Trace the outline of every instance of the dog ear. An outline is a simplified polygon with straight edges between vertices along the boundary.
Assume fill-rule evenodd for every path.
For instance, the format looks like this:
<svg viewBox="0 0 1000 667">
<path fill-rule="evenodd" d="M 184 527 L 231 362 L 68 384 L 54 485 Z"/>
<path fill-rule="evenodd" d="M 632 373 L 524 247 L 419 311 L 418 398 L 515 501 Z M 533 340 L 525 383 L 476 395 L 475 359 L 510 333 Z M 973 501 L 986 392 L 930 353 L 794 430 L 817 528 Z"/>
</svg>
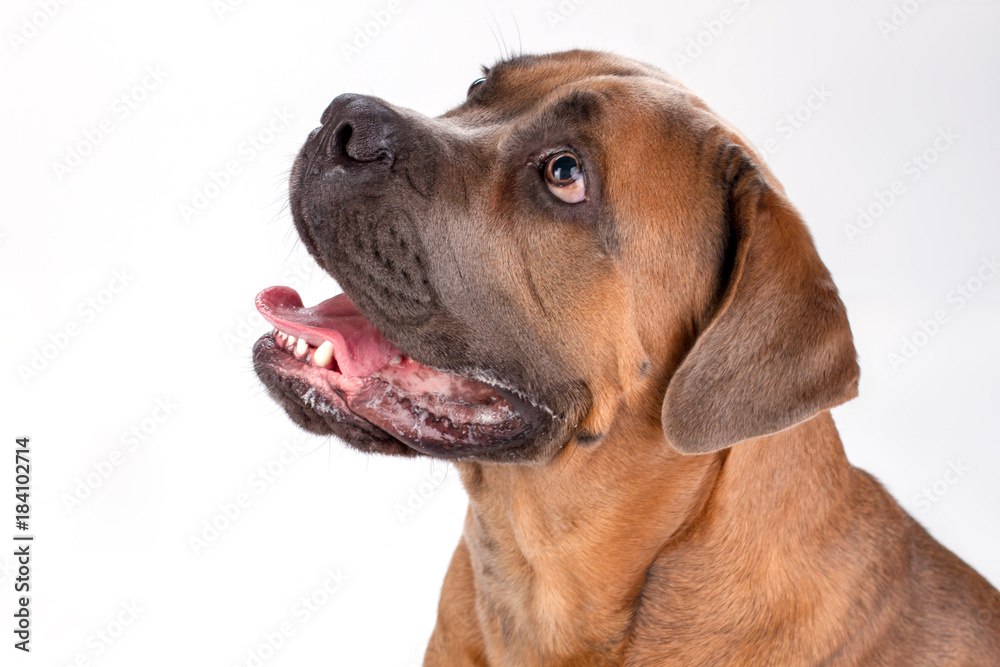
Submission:
<svg viewBox="0 0 1000 667">
<path fill-rule="evenodd" d="M 856 396 L 859 370 L 846 310 L 800 216 L 782 194 L 769 186 L 763 174 L 742 147 L 728 144 L 723 154 L 721 181 L 727 194 L 729 248 L 725 264 L 731 267 L 723 295 L 715 313 L 669 382 L 661 412 L 662 427 L 669 443 L 680 452 L 690 454 L 714 452 L 741 441 L 784 430 Z"/>
</svg>

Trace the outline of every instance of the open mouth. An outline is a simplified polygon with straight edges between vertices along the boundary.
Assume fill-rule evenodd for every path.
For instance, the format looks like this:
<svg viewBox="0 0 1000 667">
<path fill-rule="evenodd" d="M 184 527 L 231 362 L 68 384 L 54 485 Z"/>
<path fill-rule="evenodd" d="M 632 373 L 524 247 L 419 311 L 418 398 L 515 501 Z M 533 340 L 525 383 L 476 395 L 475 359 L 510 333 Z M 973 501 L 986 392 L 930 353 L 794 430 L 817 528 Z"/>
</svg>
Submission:
<svg viewBox="0 0 1000 667">
<path fill-rule="evenodd" d="M 275 329 L 261 338 L 254 347 L 255 364 L 278 376 L 294 395 L 301 408 L 311 410 L 328 419 L 356 426 L 370 433 L 372 426 L 414 450 L 437 456 L 458 457 L 510 447 L 525 441 L 538 426 L 538 411 L 504 390 L 472 379 L 430 367 L 406 356 L 375 329 L 343 293 L 307 309 L 295 289 L 273 286 L 256 295 L 256 308 Z"/>
</svg>

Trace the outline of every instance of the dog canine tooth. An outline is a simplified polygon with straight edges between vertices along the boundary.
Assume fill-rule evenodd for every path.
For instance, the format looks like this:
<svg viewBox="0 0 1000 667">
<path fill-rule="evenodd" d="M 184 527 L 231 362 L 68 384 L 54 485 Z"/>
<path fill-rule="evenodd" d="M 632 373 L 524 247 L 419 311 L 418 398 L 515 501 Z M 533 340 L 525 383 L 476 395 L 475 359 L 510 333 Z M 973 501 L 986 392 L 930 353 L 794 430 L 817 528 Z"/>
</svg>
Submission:
<svg viewBox="0 0 1000 667">
<path fill-rule="evenodd" d="M 324 341 L 315 351 L 312 356 L 312 364 L 316 366 L 323 367 L 329 366 L 333 358 L 334 347 L 332 343 L 328 341 Z"/>
</svg>

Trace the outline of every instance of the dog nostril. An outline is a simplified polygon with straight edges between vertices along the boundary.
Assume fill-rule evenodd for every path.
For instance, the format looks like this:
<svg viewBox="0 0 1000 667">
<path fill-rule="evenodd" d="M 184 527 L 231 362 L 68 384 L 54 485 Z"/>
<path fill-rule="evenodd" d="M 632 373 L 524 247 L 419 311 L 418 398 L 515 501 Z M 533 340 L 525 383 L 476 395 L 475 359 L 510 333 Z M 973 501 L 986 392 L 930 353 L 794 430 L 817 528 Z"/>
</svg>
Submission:
<svg viewBox="0 0 1000 667">
<path fill-rule="evenodd" d="M 356 95 L 346 94 L 336 98 L 323 114 L 323 127 L 319 136 L 320 143 L 316 149 L 340 163 L 385 163 L 391 165 L 395 157 L 395 147 L 400 128 L 400 119 L 396 113 L 377 100 Z"/>
<path fill-rule="evenodd" d="M 353 128 L 349 123 L 344 122 L 333 131 L 324 143 L 324 150 L 330 157 L 349 157 L 347 151 L 347 146 L 353 133 Z"/>
</svg>

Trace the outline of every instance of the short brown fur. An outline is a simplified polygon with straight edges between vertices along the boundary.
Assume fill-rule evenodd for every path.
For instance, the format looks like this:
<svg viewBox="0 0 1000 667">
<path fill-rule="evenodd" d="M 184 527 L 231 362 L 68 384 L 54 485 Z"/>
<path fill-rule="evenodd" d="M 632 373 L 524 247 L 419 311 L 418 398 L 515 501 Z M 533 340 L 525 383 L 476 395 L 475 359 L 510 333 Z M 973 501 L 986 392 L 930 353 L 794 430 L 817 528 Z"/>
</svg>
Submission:
<svg viewBox="0 0 1000 667">
<path fill-rule="evenodd" d="M 342 410 L 318 410 L 313 387 L 289 380 L 268 363 L 275 346 L 266 335 L 255 345 L 255 367 L 272 394 L 303 428 L 338 436 L 362 451 L 414 456 L 420 453 L 454 459 L 470 499 L 463 535 L 444 583 L 437 624 L 424 661 L 430 667 L 484 665 L 513 667 L 699 665 L 1000 665 L 1000 593 L 914 522 L 871 476 L 849 465 L 829 410 L 857 395 L 859 371 L 846 310 L 802 220 L 752 145 L 685 87 L 653 67 L 607 54 L 577 51 L 541 56 L 519 56 L 494 65 L 461 105 L 434 119 L 374 98 L 347 94 L 334 99 L 300 152 L 291 175 L 290 208 L 303 241 L 370 323 L 408 357 L 434 368 L 477 379 L 501 393 L 524 427 L 509 438 L 435 441 L 393 434 Z M 563 151 L 576 155 L 588 196 L 569 204 L 543 177 L 545 162 Z"/>
<path fill-rule="evenodd" d="M 704 130 L 698 152 L 687 135 L 666 136 L 641 113 L 613 103 L 603 106 L 604 193 L 618 214 L 641 222 L 622 229 L 616 279 L 594 276 L 587 293 L 601 292 L 608 309 L 585 309 L 560 282 L 559 261 L 531 265 L 541 289 L 523 299 L 546 307 L 532 322 L 544 339 L 556 327 L 564 356 L 591 367 L 592 404 L 575 437 L 543 466 L 461 461 L 457 465 L 471 500 L 464 533 L 444 582 L 437 626 L 426 653 L 426 666 L 771 665 L 1000 665 L 1000 593 L 914 522 L 871 476 L 849 465 L 828 409 L 856 395 L 858 373 L 844 308 L 802 222 L 774 178 L 745 141 L 684 88 L 653 68 L 603 54 L 572 52 L 504 68 L 491 103 L 514 116 L 551 93 L 554 81 L 605 94 L 616 85 L 671 114 L 671 125 Z M 648 147 L 659 146 L 663 161 L 696 165 L 665 182 L 645 176 L 658 171 Z M 587 333 L 599 327 L 580 318 L 613 317 L 608 338 L 596 340 Z M 727 275 L 714 263 L 721 251 L 732 256 Z M 690 223 L 712 217 L 721 220 L 716 230 Z M 656 297 L 664 283 L 679 285 L 675 295 Z M 721 205 L 711 195 L 719 182 L 727 189 Z M 608 81 L 611 72 L 630 72 L 635 79 Z"/>
</svg>

